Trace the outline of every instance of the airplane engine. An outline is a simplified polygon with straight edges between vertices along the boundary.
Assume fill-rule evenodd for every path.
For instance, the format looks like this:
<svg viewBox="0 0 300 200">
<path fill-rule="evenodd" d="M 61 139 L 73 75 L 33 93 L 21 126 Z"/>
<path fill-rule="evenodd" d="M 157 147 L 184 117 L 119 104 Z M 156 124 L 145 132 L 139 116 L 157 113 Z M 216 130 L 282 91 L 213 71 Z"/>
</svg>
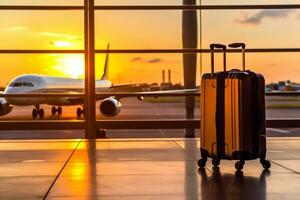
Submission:
<svg viewBox="0 0 300 200">
<path fill-rule="evenodd" d="M 104 116 L 109 117 L 113 117 L 117 115 L 120 111 L 121 109 L 121 105 L 120 101 L 119 101 L 113 97 L 110 97 L 103 100 L 100 105 L 100 111 Z"/>
<path fill-rule="evenodd" d="M 0 98 L 0 116 L 2 116 L 7 114 L 11 112 L 13 108 L 12 105 L 8 104 L 6 100 L 4 98 Z"/>
</svg>

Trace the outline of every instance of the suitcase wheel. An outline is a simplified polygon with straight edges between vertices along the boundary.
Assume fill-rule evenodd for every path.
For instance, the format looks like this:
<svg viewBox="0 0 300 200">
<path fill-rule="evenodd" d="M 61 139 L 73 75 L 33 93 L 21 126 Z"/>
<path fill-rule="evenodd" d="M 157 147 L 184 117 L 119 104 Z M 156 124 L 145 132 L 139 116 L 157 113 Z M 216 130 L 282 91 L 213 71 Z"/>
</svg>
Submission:
<svg viewBox="0 0 300 200">
<path fill-rule="evenodd" d="M 271 164 L 269 160 L 262 160 L 260 161 L 264 169 L 267 170 L 271 167 Z"/>
<path fill-rule="evenodd" d="M 241 161 L 237 161 L 235 164 L 236 171 L 237 170 L 242 170 L 245 163 L 245 161 L 243 160 L 239 160 Z"/>
<path fill-rule="evenodd" d="M 204 158 L 198 160 L 198 164 L 199 168 L 204 168 L 206 164 L 207 159 L 202 159 Z"/>
<path fill-rule="evenodd" d="M 218 158 L 213 158 L 212 161 L 212 163 L 214 167 L 218 167 L 220 163 L 220 159 Z"/>
</svg>

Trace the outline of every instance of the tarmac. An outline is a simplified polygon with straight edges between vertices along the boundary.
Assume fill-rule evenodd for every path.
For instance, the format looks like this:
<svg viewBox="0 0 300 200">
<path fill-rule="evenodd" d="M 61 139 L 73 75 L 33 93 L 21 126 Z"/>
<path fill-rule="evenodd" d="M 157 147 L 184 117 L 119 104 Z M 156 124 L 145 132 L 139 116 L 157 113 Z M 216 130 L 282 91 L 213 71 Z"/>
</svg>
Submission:
<svg viewBox="0 0 300 200">
<path fill-rule="evenodd" d="M 165 103 L 157 102 L 155 103 L 146 101 L 142 102 L 135 98 L 124 98 L 122 101 L 122 108 L 120 114 L 113 118 L 104 118 L 99 111 L 99 101 L 97 104 L 96 111 L 98 120 L 113 119 L 139 120 L 140 119 L 184 119 L 185 115 L 184 102 L 178 102 Z M 49 131 L 0 131 L 0 139 L 58 139 L 80 139 L 84 137 L 84 132 L 79 130 Z M 107 130 L 107 136 L 110 138 L 164 138 L 168 137 L 175 138 L 179 138 L 184 137 L 184 130 L 126 130 Z M 267 118 L 300 118 L 300 109 L 294 108 L 275 108 L 266 110 Z M 15 106 L 12 112 L 5 116 L 1 116 L 0 120 L 32 120 L 31 116 L 32 106 L 20 107 Z M 76 120 L 76 106 L 63 107 L 63 115 L 59 117 L 57 116 L 51 116 L 51 106 L 41 105 L 45 110 L 45 119 L 50 120 Z M 267 135 L 270 137 L 300 137 L 300 128 L 285 129 L 273 128 L 267 128 Z M 195 110 L 195 119 L 200 119 L 200 108 L 198 103 L 196 103 Z M 196 137 L 199 137 L 199 130 L 196 130 Z"/>
<path fill-rule="evenodd" d="M 261 200 L 272 199 L 299 199 L 300 193 L 300 137 L 278 138 L 268 138 L 268 151 L 267 158 L 271 160 L 272 165 L 269 171 L 264 171 L 258 160 L 246 162 L 243 172 L 236 172 L 234 166 L 235 161 L 221 161 L 220 167 L 213 169 L 209 159 L 205 170 L 198 170 L 197 161 L 200 156 L 199 150 L 200 140 L 198 139 L 99 139 L 94 142 L 80 139 L 74 140 L 4 140 L 0 141 L 0 199 L 50 199 L 54 200 L 85 199 L 102 199 L 106 200 L 127 199 L 133 200 L 154 199 L 170 199 L 174 200 L 181 199 L 195 200 L 206 199 L 257 199 Z"/>
</svg>

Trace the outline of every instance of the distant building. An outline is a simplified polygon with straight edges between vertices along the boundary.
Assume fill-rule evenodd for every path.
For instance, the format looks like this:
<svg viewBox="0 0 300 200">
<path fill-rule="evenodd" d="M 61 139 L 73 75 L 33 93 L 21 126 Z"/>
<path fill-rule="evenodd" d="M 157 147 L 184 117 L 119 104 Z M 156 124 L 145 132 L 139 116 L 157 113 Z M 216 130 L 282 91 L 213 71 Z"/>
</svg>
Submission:
<svg viewBox="0 0 300 200">
<path fill-rule="evenodd" d="M 286 82 L 284 81 L 279 81 L 278 84 L 278 90 L 281 91 L 285 91 L 286 89 Z"/>
<path fill-rule="evenodd" d="M 285 81 L 280 81 L 277 83 L 271 83 L 266 85 L 266 91 L 299 91 L 300 89 L 300 85 L 299 83 L 295 83 L 289 80 Z"/>
<path fill-rule="evenodd" d="M 149 90 L 151 91 L 155 91 L 160 90 L 160 88 L 158 84 L 159 83 L 153 83 L 149 85 Z"/>
<path fill-rule="evenodd" d="M 165 77 L 165 70 L 162 70 L 162 84 L 161 82 L 160 86 L 159 90 L 168 90 L 183 89 L 184 87 L 179 83 L 173 84 L 171 80 L 171 71 L 169 68 L 168 73 L 168 82 L 164 81 L 166 80 Z"/>
<path fill-rule="evenodd" d="M 278 90 L 278 84 L 276 83 L 271 83 L 266 85 L 266 90 L 270 91 L 274 90 Z"/>
</svg>

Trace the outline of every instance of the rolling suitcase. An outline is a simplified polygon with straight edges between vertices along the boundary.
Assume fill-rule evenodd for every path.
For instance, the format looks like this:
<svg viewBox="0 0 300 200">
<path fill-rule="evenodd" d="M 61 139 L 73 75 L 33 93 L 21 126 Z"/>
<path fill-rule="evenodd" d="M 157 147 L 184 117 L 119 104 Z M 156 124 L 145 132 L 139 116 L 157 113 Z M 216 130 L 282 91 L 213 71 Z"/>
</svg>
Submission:
<svg viewBox="0 0 300 200">
<path fill-rule="evenodd" d="M 261 163 L 265 169 L 270 168 L 270 162 L 265 159 L 266 153 L 266 137 L 265 114 L 265 85 L 263 76 L 245 69 L 245 44 L 241 43 L 235 43 L 228 46 L 235 48 L 242 47 L 243 57 L 243 71 L 235 70 L 226 71 L 226 46 L 219 44 L 211 44 L 211 73 L 207 73 L 202 76 L 201 93 L 201 158 L 198 162 L 199 167 L 204 167 L 208 157 L 212 157 L 212 164 L 217 167 L 222 159 L 239 160 L 235 165 L 236 170 L 240 170 L 244 167 L 245 160 L 250 160 L 260 158 Z M 214 53 L 215 49 L 223 49 L 223 59 L 224 68 L 223 72 L 214 73 Z"/>
</svg>

